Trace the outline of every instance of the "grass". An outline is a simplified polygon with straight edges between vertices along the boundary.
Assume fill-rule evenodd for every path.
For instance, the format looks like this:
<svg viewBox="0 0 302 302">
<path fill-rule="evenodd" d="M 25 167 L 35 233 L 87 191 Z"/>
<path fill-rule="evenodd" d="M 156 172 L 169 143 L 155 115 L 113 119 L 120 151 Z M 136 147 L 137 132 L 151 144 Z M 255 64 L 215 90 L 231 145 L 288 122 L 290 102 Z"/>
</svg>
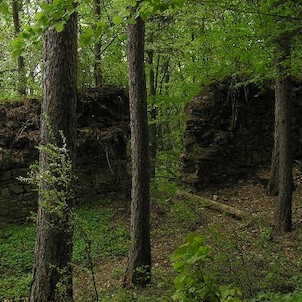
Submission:
<svg viewBox="0 0 302 302">
<path fill-rule="evenodd" d="M 0 273 L 1 277 L 0 282 L 0 300 L 12 298 L 18 298 L 23 296 L 28 290 L 31 280 L 31 275 L 33 256 L 34 244 L 35 230 L 33 226 L 8 226 L 0 230 Z"/>
<path fill-rule="evenodd" d="M 81 263 L 86 257 L 85 252 L 86 245 L 83 234 L 84 231 L 86 237 L 87 235 L 92 244 L 91 251 L 93 258 L 112 259 L 122 257 L 128 254 L 128 232 L 125 223 L 117 224 L 114 223 L 116 219 L 117 213 L 111 208 L 102 208 L 104 209 L 96 208 L 82 207 L 77 212 L 78 217 L 75 230 L 74 262 L 77 264 Z"/>
<path fill-rule="evenodd" d="M 88 271 L 88 266 L 85 240 L 82 235 L 84 229 L 85 235 L 92 242 L 91 249 L 91 257 L 96 264 L 100 261 L 115 260 L 126 256 L 128 251 L 128 241 L 129 243 L 128 232 L 125 223 L 115 224 L 116 219 L 118 212 L 109 206 L 99 206 L 95 205 L 90 207 L 83 207 L 77 210 L 77 218 L 75 230 L 74 258 L 74 262 L 77 272 Z M 0 272 L 1 276 L 0 283 L 0 301 L 6 299 L 10 300 L 23 298 L 28 296 L 29 289 L 31 281 L 31 274 L 32 268 L 35 237 L 35 226 L 31 225 L 21 226 L 9 225 L 0 230 Z"/>
</svg>

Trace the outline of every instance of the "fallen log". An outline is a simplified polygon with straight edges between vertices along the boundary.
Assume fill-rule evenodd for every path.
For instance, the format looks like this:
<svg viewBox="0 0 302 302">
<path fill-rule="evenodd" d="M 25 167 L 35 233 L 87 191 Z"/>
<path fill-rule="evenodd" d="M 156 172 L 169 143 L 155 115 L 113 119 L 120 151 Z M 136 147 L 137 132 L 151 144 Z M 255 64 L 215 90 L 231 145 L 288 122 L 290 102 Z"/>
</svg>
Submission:
<svg viewBox="0 0 302 302">
<path fill-rule="evenodd" d="M 204 207 L 212 209 L 222 213 L 225 213 L 230 215 L 237 219 L 241 220 L 246 219 L 253 219 L 253 215 L 249 213 L 224 204 L 222 203 L 207 199 L 204 198 L 200 196 L 183 191 L 181 191 L 176 193 L 176 196 L 187 200 L 192 200 L 196 202 L 201 202 Z"/>
</svg>

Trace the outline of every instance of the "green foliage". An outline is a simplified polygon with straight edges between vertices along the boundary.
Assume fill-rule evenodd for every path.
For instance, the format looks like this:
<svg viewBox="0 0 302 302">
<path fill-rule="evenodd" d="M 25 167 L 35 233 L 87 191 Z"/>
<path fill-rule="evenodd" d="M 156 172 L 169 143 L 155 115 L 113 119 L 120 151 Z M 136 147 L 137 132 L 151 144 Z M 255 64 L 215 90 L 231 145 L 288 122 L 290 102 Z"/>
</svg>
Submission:
<svg viewBox="0 0 302 302">
<path fill-rule="evenodd" d="M 17 275 L 11 276 L 2 275 L 0 282 L 0 297 L 1 301 L 8 301 L 7 298 L 14 298 L 12 299 L 19 298 L 26 298 L 28 293 L 32 279 L 32 274 L 31 272 L 29 273 L 25 273 L 21 275 Z"/>
<path fill-rule="evenodd" d="M 75 11 L 76 9 L 75 2 L 72 0 L 62 1 L 64 0 L 55 0 L 51 2 L 42 2 L 40 6 L 40 11 L 37 12 L 34 17 L 34 23 L 30 25 L 24 25 L 22 30 L 17 37 L 13 40 L 12 44 L 13 48 L 13 57 L 16 58 L 21 55 L 22 55 L 26 48 L 32 45 L 38 45 L 42 38 L 43 33 L 47 30 L 51 29 L 55 29 L 58 33 L 63 31 L 66 22 Z"/>
<path fill-rule="evenodd" d="M 88 207 L 82 207 L 77 210 L 76 214 L 73 261 L 77 268 L 77 270 L 84 271 L 88 270 L 88 261 L 85 249 L 86 244 L 81 229 L 84 229 L 92 243 L 91 253 L 95 265 L 100 262 L 117 259 L 126 256 L 128 251 L 128 232 L 125 224 L 121 223 L 117 225 L 113 225 L 113 221 L 118 213 L 110 207 L 108 207 L 104 201 L 98 201 L 102 204 Z M 0 229 L 0 300 L 9 299 L 15 299 L 28 296 L 32 273 L 33 259 L 35 239 L 35 225 L 29 225 L 27 226 L 10 226 Z"/>
<path fill-rule="evenodd" d="M 60 133 L 62 140 L 62 147 L 52 143 L 48 143 L 44 145 L 41 145 L 37 148 L 43 153 L 46 158 L 46 163 L 37 165 L 35 164 L 31 166 L 29 174 L 27 178 L 19 177 L 19 180 L 33 185 L 39 188 L 40 199 L 39 200 L 40 205 L 49 213 L 63 219 L 69 210 L 68 201 L 73 196 L 72 187 L 73 178 L 72 173 L 72 163 L 66 143 L 66 140 L 62 133 Z M 49 130 L 51 136 L 53 136 L 51 130 Z"/>
<path fill-rule="evenodd" d="M 1 270 L 13 271 L 17 273 L 30 272 L 32 268 L 31 264 L 30 264 L 33 259 L 32 256 L 32 251 L 34 247 L 34 240 L 33 240 L 35 232 L 34 227 L 30 226 L 23 227 L 19 226 L 10 226 L 0 230 L 0 264 Z"/>
<path fill-rule="evenodd" d="M 106 258 L 118 258 L 127 255 L 128 249 L 128 233 L 124 224 L 112 225 L 112 221 L 116 214 L 112 208 L 96 209 L 89 207 L 81 207 L 77 212 L 77 216 L 75 220 L 75 232 L 74 239 L 76 243 L 74 249 L 73 259 L 75 263 L 80 264 L 86 263 L 87 259 L 86 251 L 85 251 L 87 242 L 84 237 L 88 238 L 92 245 L 91 247 L 91 251 L 93 259 Z"/>
<path fill-rule="evenodd" d="M 294 291 L 296 292 L 286 294 L 276 293 L 267 292 L 265 293 L 261 293 L 256 296 L 258 297 L 254 299 L 250 302 L 277 302 L 275 301 L 282 302 L 302 302 L 302 291 Z"/>
<path fill-rule="evenodd" d="M 34 226 L 7 226 L 7 227 L 0 229 L 0 272 L 1 276 L 0 281 L 0 299 L 1 301 L 9 298 L 26 296 L 31 282 L 31 278 L 34 244 L 35 230 Z"/>
<path fill-rule="evenodd" d="M 206 273 L 205 269 L 209 261 L 212 261 L 211 252 L 210 248 L 205 245 L 203 236 L 191 234 L 187 237 L 186 242 L 175 251 L 171 258 L 173 263 L 173 268 L 178 272 L 178 276 L 175 278 L 174 282 L 176 289 L 173 299 L 182 302 L 205 301 L 211 302 L 230 301 L 240 301 L 234 297 L 238 295 L 238 291 L 230 286 L 228 287 L 223 287 L 218 285 L 214 276 Z"/>
<path fill-rule="evenodd" d="M 7 1 L 1 0 L 0 3 L 0 13 L 3 15 L 5 15 L 9 14 L 9 8 L 7 3 L 5 2 Z"/>
</svg>

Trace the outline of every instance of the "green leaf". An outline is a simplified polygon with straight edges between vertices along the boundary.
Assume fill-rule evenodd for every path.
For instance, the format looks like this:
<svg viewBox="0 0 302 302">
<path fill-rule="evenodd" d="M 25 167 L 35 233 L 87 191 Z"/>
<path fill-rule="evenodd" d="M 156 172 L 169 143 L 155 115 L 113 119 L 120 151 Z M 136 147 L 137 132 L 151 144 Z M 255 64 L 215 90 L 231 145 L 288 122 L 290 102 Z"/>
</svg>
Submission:
<svg viewBox="0 0 302 302">
<path fill-rule="evenodd" d="M 57 25 L 56 23 L 54 27 L 57 32 L 59 33 L 63 31 L 64 29 L 65 23 L 67 22 L 64 21 L 60 21 L 62 22 L 58 22 Z"/>
<path fill-rule="evenodd" d="M 181 7 L 185 2 L 185 0 L 174 0 L 175 5 Z"/>
<path fill-rule="evenodd" d="M 44 18 L 45 16 L 44 12 L 40 11 L 42 12 L 38 12 L 36 13 L 34 18 L 36 19 L 34 20 L 40 20 Z"/>
<path fill-rule="evenodd" d="M 9 15 L 9 8 L 7 4 L 3 1 L 1 1 L 0 4 L 0 13 L 4 15 Z"/>
<path fill-rule="evenodd" d="M 86 46 L 91 44 L 94 37 L 94 32 L 92 28 L 87 28 L 87 29 L 84 34 L 80 36 L 80 39 L 83 45 L 87 45 Z"/>
<path fill-rule="evenodd" d="M 113 23 L 117 25 L 122 23 L 124 19 L 123 16 L 119 15 L 115 15 L 113 18 Z"/>
<path fill-rule="evenodd" d="M 105 22 L 101 20 L 97 22 L 97 28 L 100 28 L 105 29 L 107 26 L 106 22 Z"/>
<path fill-rule="evenodd" d="M 12 54 L 13 59 L 15 59 L 19 57 L 22 53 L 24 49 L 24 40 L 20 35 L 14 39 L 11 44 L 12 44 L 13 49 Z"/>
</svg>

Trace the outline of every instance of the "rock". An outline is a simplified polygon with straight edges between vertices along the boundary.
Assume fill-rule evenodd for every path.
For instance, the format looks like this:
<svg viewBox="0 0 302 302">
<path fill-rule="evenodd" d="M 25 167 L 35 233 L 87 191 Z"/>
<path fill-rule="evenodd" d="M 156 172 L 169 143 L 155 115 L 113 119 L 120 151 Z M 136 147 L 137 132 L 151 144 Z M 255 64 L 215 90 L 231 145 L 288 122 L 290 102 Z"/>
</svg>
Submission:
<svg viewBox="0 0 302 302">
<path fill-rule="evenodd" d="M 5 171 L 4 171 L 2 175 L 2 181 L 5 181 L 10 179 L 11 177 L 11 171 L 9 170 Z"/>
<path fill-rule="evenodd" d="M 1 190 L 1 198 L 9 198 L 10 196 L 10 192 L 8 188 L 4 188 L 2 189 Z"/>
<path fill-rule="evenodd" d="M 231 79 L 223 82 L 215 82 L 202 88 L 202 93 L 193 99 L 185 109 L 188 116 L 184 138 L 185 148 L 182 156 L 181 175 L 182 181 L 198 191 L 218 184 L 222 181 L 231 180 L 237 181 L 241 179 L 242 175 L 246 175 L 248 169 L 254 169 L 270 162 L 272 152 L 274 133 L 274 91 L 268 86 L 260 87 L 250 84 L 246 87 L 241 86 L 236 88 L 236 95 L 233 94 Z M 296 122 L 293 128 L 294 158 L 302 158 L 302 121 L 300 117 L 302 113 L 302 106 L 296 106 L 302 98 L 301 84 L 297 82 L 293 98 L 294 116 Z M 234 100 L 236 104 L 236 116 L 234 116 Z"/>
<path fill-rule="evenodd" d="M 12 185 L 10 188 L 10 191 L 16 194 L 20 194 L 24 192 L 24 190 L 23 186 L 15 184 L 16 185 Z"/>
<path fill-rule="evenodd" d="M 88 202 L 96 196 L 97 192 L 101 195 L 106 195 L 111 191 L 117 194 L 124 194 L 130 190 L 131 180 L 127 167 L 129 160 L 127 152 L 127 144 L 130 136 L 129 119 L 129 103 L 125 89 L 107 85 L 96 89 L 89 89 L 81 94 L 78 101 L 77 124 L 78 128 L 76 173 L 78 177 L 76 195 L 77 202 L 82 204 Z M 17 220 L 22 221 L 31 210 L 35 210 L 37 206 L 37 193 L 31 185 L 21 183 L 15 177 L 22 176 L 27 176 L 29 165 L 38 160 L 38 153 L 36 148 L 40 135 L 39 131 L 40 121 L 39 116 L 41 109 L 41 102 L 37 99 L 25 99 L 18 102 L 6 102 L 0 104 L 0 115 L 1 119 L 0 132 L 0 177 L 3 184 L 0 190 L 0 205 L 5 204 L 10 210 L 9 214 L 0 211 L 0 221 L 13 222 Z M 107 167 L 109 161 L 114 173 Z M 25 123 L 27 127 L 19 134 Z"/>
</svg>

